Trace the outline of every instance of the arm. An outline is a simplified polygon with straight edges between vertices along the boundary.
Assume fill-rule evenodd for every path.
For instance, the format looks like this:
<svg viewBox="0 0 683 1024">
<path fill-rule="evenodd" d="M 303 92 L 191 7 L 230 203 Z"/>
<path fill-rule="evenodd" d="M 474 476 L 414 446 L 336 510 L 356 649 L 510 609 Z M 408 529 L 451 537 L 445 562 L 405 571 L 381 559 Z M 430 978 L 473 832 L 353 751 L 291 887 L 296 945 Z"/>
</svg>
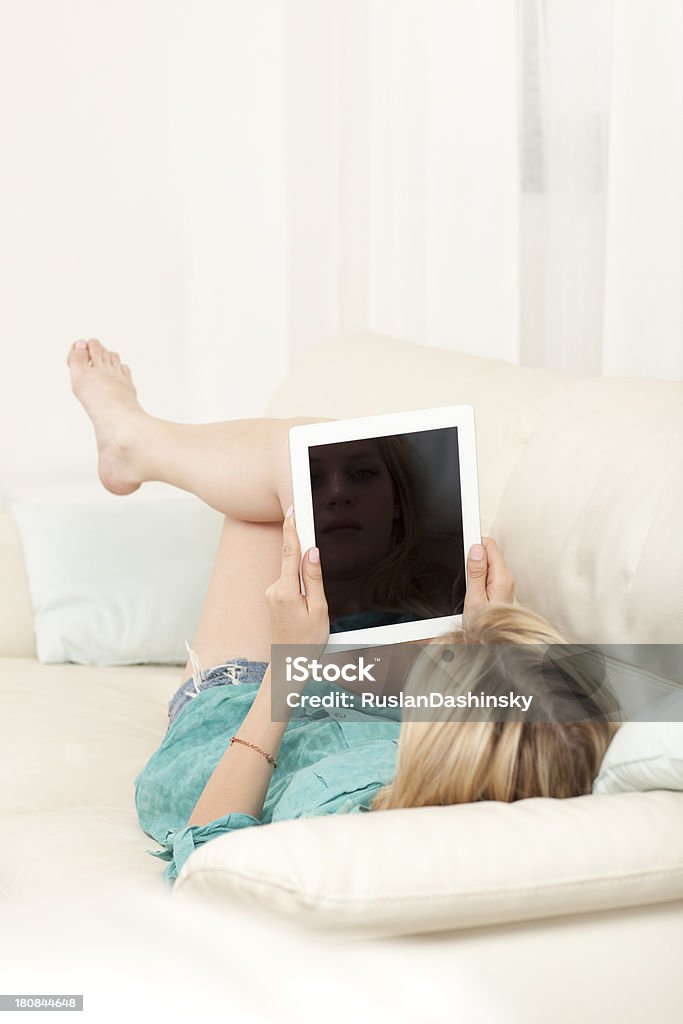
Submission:
<svg viewBox="0 0 683 1024">
<path fill-rule="evenodd" d="M 255 817 L 260 817 L 273 769 L 265 757 L 252 749 L 239 744 L 230 744 L 209 779 L 188 821 L 188 826 L 202 825 L 234 811 Z M 271 686 L 271 669 L 269 665 L 253 704 L 239 731 L 240 736 L 268 752 L 276 759 L 287 723 L 272 723 L 270 710 Z"/>
<path fill-rule="evenodd" d="M 316 549 L 307 551 L 302 566 L 306 595 L 301 594 L 299 580 L 300 547 L 291 511 L 283 522 L 283 544 L 281 577 L 265 591 L 271 619 L 272 644 L 312 644 L 324 649 L 329 636 L 329 620 L 319 561 L 314 561 Z M 188 821 L 187 826 L 203 825 L 219 817 L 236 812 L 258 818 L 261 813 L 274 768 L 263 755 L 249 747 L 237 743 L 229 745 L 207 783 Z M 239 730 L 239 737 L 265 750 L 276 760 L 287 723 L 271 721 L 271 669 L 269 665 L 251 708 Z"/>
</svg>

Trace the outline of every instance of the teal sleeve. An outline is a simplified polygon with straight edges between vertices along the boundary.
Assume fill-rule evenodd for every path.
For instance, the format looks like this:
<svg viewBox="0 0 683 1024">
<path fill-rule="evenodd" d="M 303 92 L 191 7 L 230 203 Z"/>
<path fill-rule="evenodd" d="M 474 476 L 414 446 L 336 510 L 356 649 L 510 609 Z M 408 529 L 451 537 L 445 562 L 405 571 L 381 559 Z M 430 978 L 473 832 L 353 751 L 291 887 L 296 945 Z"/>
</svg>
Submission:
<svg viewBox="0 0 683 1024">
<path fill-rule="evenodd" d="M 218 836 L 243 828 L 261 824 L 259 819 L 244 813 L 234 812 L 200 826 L 186 826 L 176 830 L 168 830 L 164 839 L 160 843 L 165 849 L 158 851 L 146 851 L 151 855 L 170 862 L 164 872 L 164 879 L 167 886 L 171 887 L 176 879 L 184 863 L 195 849 Z"/>
</svg>

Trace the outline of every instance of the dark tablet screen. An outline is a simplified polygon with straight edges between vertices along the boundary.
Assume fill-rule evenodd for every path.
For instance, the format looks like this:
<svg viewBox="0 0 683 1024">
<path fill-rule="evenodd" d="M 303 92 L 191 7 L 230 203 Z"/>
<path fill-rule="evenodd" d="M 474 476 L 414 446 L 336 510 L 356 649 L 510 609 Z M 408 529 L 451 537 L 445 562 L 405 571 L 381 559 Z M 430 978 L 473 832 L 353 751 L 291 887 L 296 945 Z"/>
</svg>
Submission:
<svg viewBox="0 0 683 1024">
<path fill-rule="evenodd" d="M 461 614 L 465 595 L 465 572 L 457 426 L 308 447 L 316 544 L 320 550 L 324 584 L 329 609 L 331 633 Z"/>
</svg>

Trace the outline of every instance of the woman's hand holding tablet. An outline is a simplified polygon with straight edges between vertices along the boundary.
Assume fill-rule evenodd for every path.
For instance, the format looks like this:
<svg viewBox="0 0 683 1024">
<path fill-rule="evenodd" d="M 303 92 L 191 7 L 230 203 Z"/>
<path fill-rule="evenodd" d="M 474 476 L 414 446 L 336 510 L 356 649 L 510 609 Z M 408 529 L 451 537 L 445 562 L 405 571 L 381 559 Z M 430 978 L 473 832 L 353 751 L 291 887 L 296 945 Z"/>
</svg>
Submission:
<svg viewBox="0 0 683 1024">
<path fill-rule="evenodd" d="M 289 508 L 283 523 L 283 542 L 280 578 L 268 587 L 265 594 L 269 610 L 272 640 L 272 644 L 297 644 L 310 645 L 324 650 L 329 638 L 329 618 L 317 548 L 306 551 L 303 561 L 293 513 L 293 506 Z M 301 591 L 299 581 L 300 566 L 305 583 L 305 595 Z"/>
</svg>

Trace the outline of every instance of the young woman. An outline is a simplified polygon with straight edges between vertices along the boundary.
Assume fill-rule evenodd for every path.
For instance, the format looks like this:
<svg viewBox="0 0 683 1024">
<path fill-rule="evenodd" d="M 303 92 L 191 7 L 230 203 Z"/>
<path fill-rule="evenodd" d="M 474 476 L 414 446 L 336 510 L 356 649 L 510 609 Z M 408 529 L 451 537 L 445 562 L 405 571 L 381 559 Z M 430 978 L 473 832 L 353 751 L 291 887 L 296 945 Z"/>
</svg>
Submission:
<svg viewBox="0 0 683 1024">
<path fill-rule="evenodd" d="M 298 576 L 301 554 L 293 514 L 288 452 L 288 428 L 317 419 L 257 419 L 199 425 L 176 424 L 151 417 L 139 405 L 128 367 L 96 340 L 74 342 L 67 358 L 74 392 L 93 422 L 98 446 L 100 480 L 113 494 L 128 495 L 146 481 L 163 481 L 195 494 L 225 516 L 214 569 L 181 687 L 169 702 L 169 727 L 161 744 L 135 780 L 136 807 L 142 828 L 164 848 L 153 855 L 169 861 L 164 877 L 170 885 L 193 849 L 220 834 L 277 820 L 338 812 L 411 807 L 489 799 L 509 801 L 531 796 L 573 796 L 588 792 L 615 727 L 606 720 L 557 722 L 550 709 L 545 722 L 403 722 L 378 717 L 360 728 L 361 713 L 303 712 L 286 723 L 271 721 L 270 644 L 307 644 L 323 650 L 328 640 L 332 607 L 337 618 L 354 612 L 360 600 L 348 578 L 332 572 L 323 586 L 320 550 L 313 548 L 304 553 L 302 567 L 306 596 L 301 595 Z M 463 630 L 441 639 L 451 648 L 464 642 L 481 646 L 481 653 L 455 685 L 477 690 L 495 669 L 495 644 L 546 645 L 566 642 L 546 621 L 528 610 L 513 607 L 514 581 L 493 538 L 484 538 L 468 552 Z M 348 510 L 357 499 L 344 472 L 333 472 L 326 482 L 325 501 Z M 495 675 L 494 687 L 529 687 L 528 664 L 520 660 Z M 540 704 L 555 700 L 546 662 L 531 685 Z M 399 474 L 385 455 L 387 509 L 405 508 L 396 498 Z M 574 689 L 591 701 L 591 680 L 576 679 Z M 427 660 L 417 674 L 418 688 L 435 670 Z"/>
</svg>

